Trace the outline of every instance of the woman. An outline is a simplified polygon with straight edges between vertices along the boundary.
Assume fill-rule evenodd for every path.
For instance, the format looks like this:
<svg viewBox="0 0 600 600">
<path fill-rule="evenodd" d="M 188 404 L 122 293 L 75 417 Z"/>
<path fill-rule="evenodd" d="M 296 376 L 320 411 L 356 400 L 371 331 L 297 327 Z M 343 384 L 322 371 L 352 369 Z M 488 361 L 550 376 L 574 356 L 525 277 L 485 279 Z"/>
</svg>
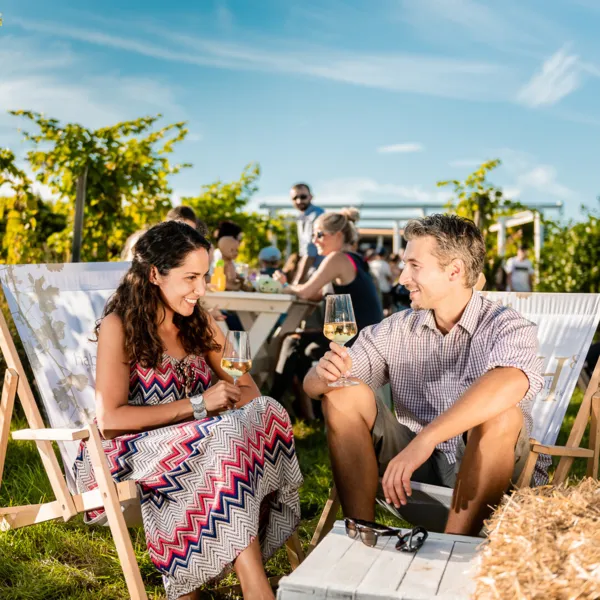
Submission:
<svg viewBox="0 0 600 600">
<path fill-rule="evenodd" d="M 306 283 L 299 285 L 288 285 L 284 275 L 275 276 L 285 284 L 285 292 L 294 294 L 302 299 L 321 301 L 326 293 L 349 294 L 352 300 L 358 331 L 383 319 L 383 312 L 378 292 L 366 262 L 354 251 L 358 241 L 358 232 L 355 225 L 360 213 L 355 209 L 349 208 L 336 213 L 332 212 L 324 213 L 316 219 L 313 228 L 313 240 L 320 255 L 326 257 Z M 322 357 L 329 347 L 330 342 L 323 334 L 321 328 L 317 330 L 306 330 L 302 333 L 287 337 L 283 342 L 271 393 L 276 400 L 281 398 L 289 383 L 296 376 L 301 383 L 312 362 Z M 312 408 L 307 398 L 301 395 L 305 418 L 312 418 Z"/>
<path fill-rule="evenodd" d="M 270 398 L 262 396 L 249 374 L 244 375 L 236 386 L 220 366 L 224 336 L 199 302 L 205 291 L 209 244 L 201 234 L 187 225 L 173 221 L 154 226 L 137 241 L 131 267 L 107 304 L 97 328 L 98 342 L 96 385 L 97 418 L 112 475 L 117 481 L 134 480 L 140 486 L 142 513 L 150 558 L 162 574 L 168 598 L 196 598 L 195 590 L 234 564 L 246 599 L 274 598 L 262 564 L 294 532 L 300 516 L 298 492 L 302 479 L 296 458 L 289 418 L 283 407 Z M 80 492 L 94 488 L 93 471 L 84 444 L 73 469 Z M 211 387 L 211 369 L 220 381 Z M 100 514 L 87 515 L 92 521 L 100 519 Z"/>
</svg>

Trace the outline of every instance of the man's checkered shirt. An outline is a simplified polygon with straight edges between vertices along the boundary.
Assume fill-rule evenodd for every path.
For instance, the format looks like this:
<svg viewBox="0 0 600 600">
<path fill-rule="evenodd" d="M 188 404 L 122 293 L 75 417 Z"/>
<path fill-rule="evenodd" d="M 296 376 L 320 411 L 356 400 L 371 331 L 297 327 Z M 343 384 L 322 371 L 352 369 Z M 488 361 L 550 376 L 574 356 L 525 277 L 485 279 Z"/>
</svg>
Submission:
<svg viewBox="0 0 600 600">
<path fill-rule="evenodd" d="M 529 436 L 532 429 L 531 402 L 543 386 L 542 361 L 538 356 L 537 326 L 512 309 L 493 302 L 474 292 L 460 320 L 445 336 L 436 327 L 433 312 L 429 310 L 407 310 L 396 313 L 376 325 L 364 329 L 348 352 L 353 362 L 352 376 L 361 380 L 375 390 L 390 382 L 397 420 L 417 433 L 456 402 L 478 378 L 496 367 L 512 367 L 521 370 L 529 379 L 529 390 L 519 404 Z M 444 452 L 450 463 L 456 463 L 457 437 L 437 445 L 438 449 Z"/>
</svg>

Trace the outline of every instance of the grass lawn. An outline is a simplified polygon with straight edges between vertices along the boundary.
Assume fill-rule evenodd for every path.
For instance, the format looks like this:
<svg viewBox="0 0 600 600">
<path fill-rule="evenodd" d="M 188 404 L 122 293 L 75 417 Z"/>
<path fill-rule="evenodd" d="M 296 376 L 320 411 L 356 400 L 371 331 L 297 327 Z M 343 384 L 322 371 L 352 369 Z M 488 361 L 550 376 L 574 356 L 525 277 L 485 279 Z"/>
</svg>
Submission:
<svg viewBox="0 0 600 600">
<path fill-rule="evenodd" d="M 1 600 L 126 599 L 128 595 L 109 530 L 104 527 L 89 527 L 84 525 L 80 516 L 67 523 L 49 522 L 18 530 L 0 533 L 0 596 Z M 308 544 L 328 495 L 332 481 L 325 436 L 320 426 L 308 426 L 300 422 L 294 426 L 298 456 L 305 481 L 301 494 L 302 519 L 299 534 L 304 544 Z M 0 490 L 0 506 L 39 503 L 54 499 L 34 443 L 10 441 L 3 480 Z M 147 556 L 143 529 L 130 530 L 144 581 L 150 598 L 165 598 L 160 577 Z M 268 575 L 277 575 L 289 572 L 289 565 L 283 548 L 267 564 Z M 576 390 L 575 400 L 571 406 L 559 438 L 559 443 L 564 443 L 576 414 L 582 395 Z M 585 462 L 576 460 L 572 473 L 575 478 L 585 475 Z M 395 522 L 382 511 L 378 515 L 379 520 L 389 523 Z M 220 585 L 236 583 L 232 574 Z M 206 588 L 206 597 L 219 596 L 212 589 Z M 13 422 L 13 428 L 25 427 L 24 422 Z"/>
</svg>

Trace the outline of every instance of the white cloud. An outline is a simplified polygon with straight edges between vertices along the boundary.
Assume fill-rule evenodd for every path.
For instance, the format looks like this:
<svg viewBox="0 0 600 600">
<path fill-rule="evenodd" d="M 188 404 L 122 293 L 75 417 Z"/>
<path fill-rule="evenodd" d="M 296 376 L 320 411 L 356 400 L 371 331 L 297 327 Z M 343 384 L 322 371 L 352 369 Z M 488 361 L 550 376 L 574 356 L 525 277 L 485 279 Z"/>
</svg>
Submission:
<svg viewBox="0 0 600 600">
<path fill-rule="evenodd" d="M 557 180 L 557 176 L 556 169 L 549 165 L 540 164 L 536 166 L 529 171 L 520 175 L 517 179 L 517 186 L 524 188 L 530 188 L 562 200 L 571 200 L 576 196 L 576 192 L 564 185 L 560 184 Z"/>
<path fill-rule="evenodd" d="M 191 36 L 158 28 L 145 28 L 150 41 L 142 38 L 143 31 L 133 32 L 124 37 L 91 29 L 69 27 L 59 23 L 14 19 L 14 23 L 29 31 L 127 51 L 164 60 L 209 67 L 240 70 L 273 72 L 308 76 L 352 84 L 403 92 L 411 92 L 451 98 L 467 98 L 471 100 L 493 100 L 508 96 L 517 83 L 511 70 L 500 65 L 481 61 L 407 54 L 373 54 L 343 53 L 329 48 L 292 45 L 287 41 L 259 47 L 241 43 L 230 43 Z"/>
<path fill-rule="evenodd" d="M 554 104 L 575 91 L 582 85 L 582 70 L 578 55 L 568 54 L 563 48 L 547 59 L 543 64 L 541 70 L 518 92 L 517 101 L 529 107 L 536 107 Z"/>
<path fill-rule="evenodd" d="M 459 159 L 457 160 L 453 160 L 448 163 L 450 167 L 459 168 L 467 167 L 470 168 L 475 168 L 481 166 L 481 164 L 485 162 L 485 160 L 479 159 Z"/>
<path fill-rule="evenodd" d="M 122 76 L 117 73 L 95 74 L 94 64 L 86 64 L 82 56 L 75 53 L 64 45 L 45 45 L 39 40 L 32 38 L 20 39 L 12 37 L 5 39 L 0 51 L 0 64 L 3 72 L 0 81 L 0 127 L 12 127 L 14 132 L 20 124 L 18 119 L 6 113 L 10 110 L 25 109 L 43 113 L 54 118 L 71 122 L 78 122 L 89 127 L 107 126 L 128 118 L 137 118 L 141 113 L 154 114 L 158 112 L 168 112 L 170 117 L 185 118 L 185 111 L 176 101 L 174 88 L 147 77 Z"/>
<path fill-rule="evenodd" d="M 425 149 L 423 145 L 419 143 L 399 143 L 401 144 L 388 145 L 379 147 L 377 150 L 378 153 L 410 153 L 421 152 Z"/>
</svg>

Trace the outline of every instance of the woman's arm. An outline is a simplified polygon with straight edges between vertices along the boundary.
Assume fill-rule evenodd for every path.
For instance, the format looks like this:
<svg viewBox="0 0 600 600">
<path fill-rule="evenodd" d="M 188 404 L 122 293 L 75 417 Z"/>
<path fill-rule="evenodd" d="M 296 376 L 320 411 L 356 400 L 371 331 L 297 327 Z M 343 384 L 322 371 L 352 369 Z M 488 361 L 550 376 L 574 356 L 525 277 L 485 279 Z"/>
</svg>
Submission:
<svg viewBox="0 0 600 600">
<path fill-rule="evenodd" d="M 221 346 L 221 350 L 209 352 L 206 357 L 207 362 L 211 368 L 221 381 L 233 384 L 233 378 L 222 369 L 221 364 L 222 355 L 225 344 L 225 336 L 212 317 L 210 317 L 210 321 L 214 340 Z M 236 388 L 240 389 L 241 395 L 239 401 L 235 404 L 238 408 L 243 406 L 254 399 L 262 395 L 251 375 L 247 373 L 237 380 Z"/>
<path fill-rule="evenodd" d="M 98 425 L 103 436 L 107 439 L 128 433 L 139 432 L 182 421 L 193 417 L 193 410 L 188 398 L 166 404 L 151 406 L 132 406 L 128 405 L 130 365 L 125 353 L 125 336 L 122 321 L 116 314 L 112 313 L 103 319 L 99 332 L 96 374 L 96 400 Z"/>
<path fill-rule="evenodd" d="M 340 278 L 343 284 L 348 284 L 354 279 L 355 275 L 354 267 L 351 262 L 343 252 L 335 252 L 325 258 L 319 267 L 306 283 L 299 285 L 289 286 L 285 289 L 290 291 L 302 299 L 318 301 L 322 299 L 322 289 L 328 284 Z"/>
<path fill-rule="evenodd" d="M 188 420 L 193 418 L 193 408 L 188 398 L 153 406 L 132 406 L 128 404 L 130 369 L 129 360 L 125 354 L 124 331 L 121 319 L 113 313 L 103 319 L 99 333 L 96 375 L 96 400 L 98 425 L 103 436 L 108 440 L 121 435 L 149 430 Z M 205 391 L 204 398 L 209 417 L 234 406 L 240 399 L 241 394 L 239 389 L 228 382 L 223 381 Z"/>
</svg>

